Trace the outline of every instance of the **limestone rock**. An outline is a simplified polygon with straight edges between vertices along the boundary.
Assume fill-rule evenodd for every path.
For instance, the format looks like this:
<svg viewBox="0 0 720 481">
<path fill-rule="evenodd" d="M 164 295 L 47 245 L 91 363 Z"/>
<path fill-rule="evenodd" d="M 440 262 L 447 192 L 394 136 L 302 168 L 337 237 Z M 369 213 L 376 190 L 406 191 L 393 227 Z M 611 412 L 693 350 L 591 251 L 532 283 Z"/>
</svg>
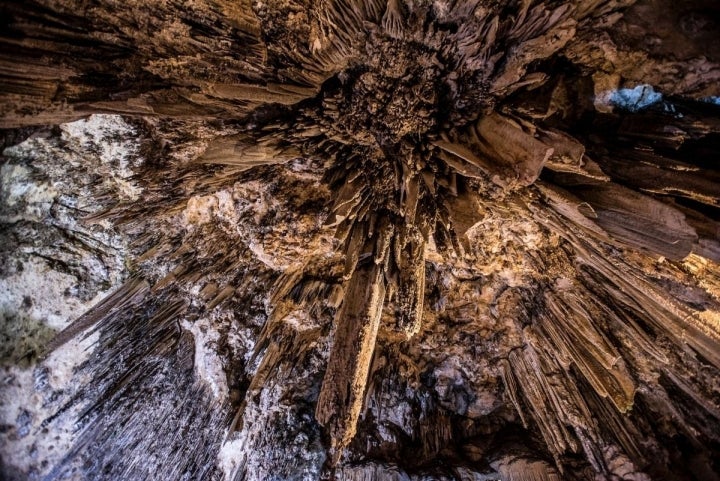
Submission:
<svg viewBox="0 0 720 481">
<path fill-rule="evenodd" d="M 718 5 L 705 0 L 569 1 L 410 0 L 124 1 L 33 0 L 0 5 L 0 123 L 4 148 L 0 184 L 0 301 L 2 305 L 1 477 L 11 479 L 301 479 L 706 480 L 720 477 L 720 271 L 719 108 Z"/>
</svg>

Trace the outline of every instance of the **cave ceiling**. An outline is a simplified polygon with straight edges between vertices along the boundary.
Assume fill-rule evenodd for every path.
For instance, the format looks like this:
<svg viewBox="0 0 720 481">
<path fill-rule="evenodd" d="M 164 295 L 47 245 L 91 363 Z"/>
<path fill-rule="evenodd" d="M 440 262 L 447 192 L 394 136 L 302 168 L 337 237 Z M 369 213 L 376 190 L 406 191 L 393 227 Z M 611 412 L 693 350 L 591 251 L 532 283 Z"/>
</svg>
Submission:
<svg viewBox="0 0 720 481">
<path fill-rule="evenodd" d="M 0 192 L 0 275 L 4 330 L 0 475 L 8 479 L 449 480 L 720 480 L 720 5 L 712 1 L 277 0 L 115 1 L 33 0 L 0 5 L 0 126 L 4 148 Z M 51 317 L 36 314 L 46 304 Z"/>
</svg>

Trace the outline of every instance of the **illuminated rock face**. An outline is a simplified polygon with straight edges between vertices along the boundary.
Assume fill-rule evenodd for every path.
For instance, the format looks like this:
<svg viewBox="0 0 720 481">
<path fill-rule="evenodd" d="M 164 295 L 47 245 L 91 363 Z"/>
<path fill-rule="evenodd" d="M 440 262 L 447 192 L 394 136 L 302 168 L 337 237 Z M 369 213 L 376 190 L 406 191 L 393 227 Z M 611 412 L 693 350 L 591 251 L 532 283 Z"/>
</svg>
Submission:
<svg viewBox="0 0 720 481">
<path fill-rule="evenodd" d="M 716 103 L 720 61 L 709 40 L 718 38 L 717 5 L 711 2 L 580 2 L 404 1 L 136 2 L 85 4 L 67 0 L 3 5 L 0 65 L 0 96 L 5 149 L 0 196 L 3 349 L 2 476 L 12 479 L 358 479 L 581 480 L 718 479 L 720 451 L 720 173 L 720 112 Z"/>
</svg>

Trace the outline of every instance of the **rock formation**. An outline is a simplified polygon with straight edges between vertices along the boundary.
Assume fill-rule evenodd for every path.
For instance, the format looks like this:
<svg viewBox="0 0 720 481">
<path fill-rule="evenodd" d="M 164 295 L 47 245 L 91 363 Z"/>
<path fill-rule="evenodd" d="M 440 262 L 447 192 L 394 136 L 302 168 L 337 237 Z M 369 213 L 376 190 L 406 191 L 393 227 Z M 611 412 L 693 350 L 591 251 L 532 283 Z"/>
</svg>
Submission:
<svg viewBox="0 0 720 481">
<path fill-rule="evenodd" d="M 272 0 L 124 1 L 35 0 L 3 3 L 0 39 L 0 124 L 4 137 L 1 217 L 4 347 L 2 474 L 9 479 L 448 480 L 720 480 L 720 384 L 720 58 L 713 46 L 720 37 L 720 6 L 711 1 L 371 0 Z M 52 323 L 32 316 L 35 295 L 49 306 L 77 305 Z M 60 432 L 69 439 L 52 454 L 42 439 Z M 37 400 L 35 412 L 16 400 L 30 389 Z M 70 283 L 62 295 L 51 283 Z"/>
</svg>

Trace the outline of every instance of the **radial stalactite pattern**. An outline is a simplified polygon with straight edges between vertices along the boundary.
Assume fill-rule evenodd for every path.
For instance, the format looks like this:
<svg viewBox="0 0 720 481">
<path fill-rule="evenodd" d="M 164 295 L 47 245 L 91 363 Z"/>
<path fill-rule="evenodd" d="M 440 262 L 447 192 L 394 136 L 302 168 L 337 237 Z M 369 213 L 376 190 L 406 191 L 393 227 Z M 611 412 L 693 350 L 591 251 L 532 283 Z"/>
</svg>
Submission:
<svg viewBox="0 0 720 481">
<path fill-rule="evenodd" d="M 44 136 L 48 126 L 84 119 L 124 118 L 139 161 L 131 167 L 132 196 L 87 179 L 83 188 L 96 204 L 81 215 L 84 225 L 113 229 L 129 246 L 123 282 L 45 345 L 45 356 L 78 339 L 91 339 L 94 347 L 66 385 L 47 399 L 54 413 L 41 424 L 49 433 L 62 418 L 76 421 L 75 445 L 54 464 L 37 470 L 47 479 L 300 479 L 707 480 L 720 478 L 720 168 L 719 58 L 711 45 L 720 35 L 714 2 L 619 1 L 335 0 L 87 2 L 5 2 L 0 37 L 0 105 L 6 145 Z M 8 192 L 3 217 L 8 240 L 5 258 L 30 247 L 29 235 L 13 213 Z M 49 393 L 47 357 L 36 366 L 36 389 Z M 48 252 L 85 252 L 67 234 Z M 215 364 L 199 357 L 211 345 Z M 72 180 L 81 167 L 69 165 Z"/>
</svg>

